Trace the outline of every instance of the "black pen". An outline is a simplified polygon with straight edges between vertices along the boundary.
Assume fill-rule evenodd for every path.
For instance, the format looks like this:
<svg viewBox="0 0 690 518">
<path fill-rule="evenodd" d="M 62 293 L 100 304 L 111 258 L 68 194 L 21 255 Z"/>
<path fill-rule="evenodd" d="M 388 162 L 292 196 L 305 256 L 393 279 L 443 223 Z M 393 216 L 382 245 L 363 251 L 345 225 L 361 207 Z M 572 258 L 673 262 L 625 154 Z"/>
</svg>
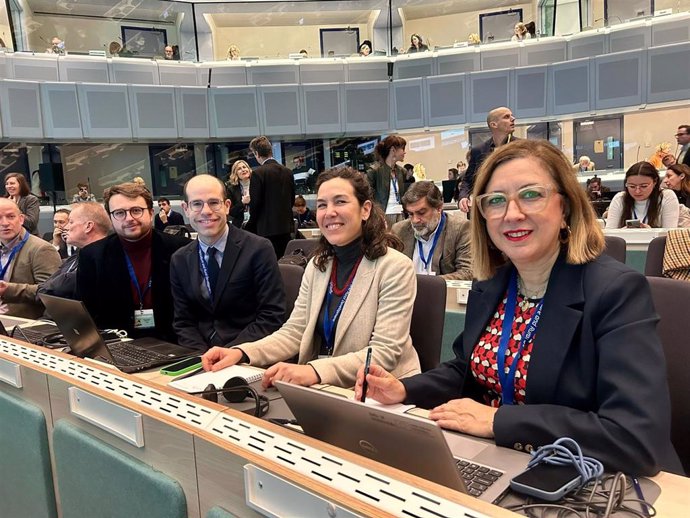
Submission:
<svg viewBox="0 0 690 518">
<path fill-rule="evenodd" d="M 372 351 L 372 347 L 368 347 L 367 352 L 364 369 L 364 376 L 362 386 L 362 391 L 360 401 L 365 403 L 367 390 L 368 386 L 366 377 L 369 373 L 371 361 Z"/>
<path fill-rule="evenodd" d="M 172 381 L 176 381 L 185 379 L 196 375 L 204 371 L 204 367 L 200 367 L 200 368 L 184 374 L 180 376 L 173 379 Z"/>
<path fill-rule="evenodd" d="M 635 477 L 631 477 L 632 481 L 633 487 L 638 498 L 641 501 L 640 506 L 642 509 L 644 515 L 648 517 L 650 516 L 649 510 L 640 485 L 639 480 Z"/>
</svg>

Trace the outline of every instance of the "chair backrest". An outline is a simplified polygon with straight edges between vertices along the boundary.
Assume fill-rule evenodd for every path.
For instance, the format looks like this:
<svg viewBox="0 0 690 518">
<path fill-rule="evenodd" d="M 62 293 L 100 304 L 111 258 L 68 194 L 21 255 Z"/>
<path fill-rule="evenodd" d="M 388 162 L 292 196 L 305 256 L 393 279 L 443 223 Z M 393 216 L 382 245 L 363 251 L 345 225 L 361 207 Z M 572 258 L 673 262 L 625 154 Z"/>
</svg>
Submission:
<svg viewBox="0 0 690 518">
<path fill-rule="evenodd" d="M 648 277 L 655 308 L 661 319 L 657 327 L 666 359 L 667 373 L 671 402 L 672 419 L 671 434 L 672 442 L 681 460 L 685 473 L 690 474 L 690 418 L 690 406 L 687 402 L 690 398 L 690 377 L 687 372 L 687 366 L 690 361 L 690 350 L 686 341 L 687 324 L 690 319 L 690 282 L 658 277 Z"/>
<path fill-rule="evenodd" d="M 666 236 L 659 236 L 650 241 L 647 252 L 645 266 L 645 275 L 648 277 L 663 277 L 663 260 L 666 243 Z"/>
<path fill-rule="evenodd" d="M 278 264 L 284 287 L 286 295 L 286 310 L 285 319 L 289 318 L 293 310 L 295 301 L 298 296 L 304 270 L 304 269 L 298 266 L 290 264 Z"/>
<path fill-rule="evenodd" d="M 446 304 L 447 289 L 445 280 L 441 277 L 422 275 L 417 275 L 417 292 L 413 308 L 410 333 L 414 347 L 418 353 L 422 372 L 435 368 L 440 364 Z"/>
<path fill-rule="evenodd" d="M 294 250 L 302 249 L 306 257 L 310 257 L 312 253 L 316 248 L 319 242 L 318 238 L 314 239 L 294 239 L 289 241 L 286 247 L 284 255 L 288 255 L 292 254 Z"/>
<path fill-rule="evenodd" d="M 625 263 L 626 261 L 626 242 L 623 238 L 615 236 L 605 236 L 605 246 L 604 253 L 617 260 L 620 262 Z"/>
</svg>

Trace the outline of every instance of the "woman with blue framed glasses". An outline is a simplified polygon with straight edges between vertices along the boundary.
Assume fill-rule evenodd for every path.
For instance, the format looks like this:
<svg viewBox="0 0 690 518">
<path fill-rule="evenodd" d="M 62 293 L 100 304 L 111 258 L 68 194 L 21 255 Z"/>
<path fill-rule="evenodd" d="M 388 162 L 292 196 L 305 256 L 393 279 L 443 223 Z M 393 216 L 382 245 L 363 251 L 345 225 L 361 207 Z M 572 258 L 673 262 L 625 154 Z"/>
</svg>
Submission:
<svg viewBox="0 0 690 518">
<path fill-rule="evenodd" d="M 607 469 L 637 475 L 651 475 L 662 469 L 680 472 L 680 463 L 670 441 L 670 406 L 663 352 L 655 327 L 658 320 L 645 276 L 604 254 L 604 238 L 586 194 L 578 182 L 568 159 L 548 141 L 518 140 L 497 149 L 484 161 L 475 184 L 471 221 L 474 283 L 468 297 L 465 329 L 452 346 L 457 358 L 422 374 L 398 381 L 376 364 L 369 370 L 367 396 L 387 404 L 403 402 L 431 409 L 430 417 L 445 428 L 495 440 L 498 445 L 529 452 L 563 437 L 572 437 L 587 455 L 599 459 Z M 355 397 L 362 393 L 363 369 L 359 370 Z"/>
</svg>

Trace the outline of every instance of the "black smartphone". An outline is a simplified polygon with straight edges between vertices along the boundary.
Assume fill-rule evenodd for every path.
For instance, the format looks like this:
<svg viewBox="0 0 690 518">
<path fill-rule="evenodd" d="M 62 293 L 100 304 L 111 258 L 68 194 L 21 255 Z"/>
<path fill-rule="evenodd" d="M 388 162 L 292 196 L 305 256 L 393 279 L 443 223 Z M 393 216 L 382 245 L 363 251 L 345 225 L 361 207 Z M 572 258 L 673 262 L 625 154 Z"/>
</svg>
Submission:
<svg viewBox="0 0 690 518">
<path fill-rule="evenodd" d="M 201 358 L 202 357 L 198 356 L 187 358 L 175 363 L 166 366 L 160 369 L 160 373 L 166 375 L 175 376 L 183 374 L 199 368 L 201 365 Z"/>
<path fill-rule="evenodd" d="M 563 466 L 541 463 L 525 471 L 511 479 L 510 486 L 514 491 L 538 498 L 547 501 L 555 501 L 559 500 L 569 492 L 578 487 L 581 482 L 581 477 L 577 469 L 571 465 Z"/>
<path fill-rule="evenodd" d="M 628 219 L 630 220 L 626 220 L 626 228 L 641 228 L 641 224 L 640 220 L 636 219 Z"/>
</svg>

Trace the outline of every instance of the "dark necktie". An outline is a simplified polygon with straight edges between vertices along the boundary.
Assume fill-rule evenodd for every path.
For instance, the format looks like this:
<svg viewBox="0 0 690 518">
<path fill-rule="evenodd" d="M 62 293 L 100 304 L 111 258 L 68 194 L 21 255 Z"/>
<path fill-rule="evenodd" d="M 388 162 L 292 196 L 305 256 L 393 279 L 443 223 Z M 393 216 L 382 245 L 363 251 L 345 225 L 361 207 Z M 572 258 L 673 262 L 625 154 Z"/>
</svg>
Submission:
<svg viewBox="0 0 690 518">
<path fill-rule="evenodd" d="M 216 258 L 215 255 L 218 251 L 215 247 L 208 247 L 208 268 L 209 282 L 212 292 L 215 291 L 216 286 L 218 279 L 220 271 L 220 267 Z"/>
</svg>

